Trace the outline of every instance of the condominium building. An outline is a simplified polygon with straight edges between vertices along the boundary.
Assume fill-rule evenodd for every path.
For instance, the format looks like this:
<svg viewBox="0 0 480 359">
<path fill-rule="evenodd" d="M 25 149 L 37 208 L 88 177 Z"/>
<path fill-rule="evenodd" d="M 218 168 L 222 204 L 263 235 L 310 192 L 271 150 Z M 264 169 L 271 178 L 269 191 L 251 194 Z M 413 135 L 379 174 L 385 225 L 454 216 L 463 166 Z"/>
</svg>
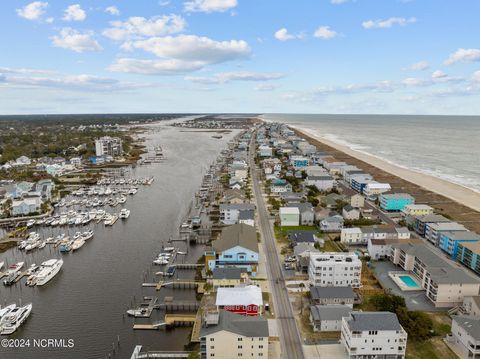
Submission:
<svg viewBox="0 0 480 359">
<path fill-rule="evenodd" d="M 414 275 L 426 292 L 426 296 L 434 303 L 435 307 L 453 307 L 462 304 L 465 296 L 479 295 L 480 289 L 480 279 L 460 268 L 452 262 L 448 261 L 423 244 L 418 244 L 410 243 L 408 244 L 398 244 L 392 245 L 390 260 L 395 264 Z"/>
<path fill-rule="evenodd" d="M 405 357 L 407 341 L 407 334 L 399 322 L 396 314 L 389 312 L 351 312 L 350 316 L 342 318 L 341 341 L 349 358 L 393 358 L 400 359 Z"/>
<path fill-rule="evenodd" d="M 113 156 L 111 157 L 121 156 L 123 152 L 122 144 L 122 140 L 120 138 L 114 137 L 105 136 L 95 140 L 96 156 L 100 157 L 101 156 Z"/>
<path fill-rule="evenodd" d="M 457 252 L 456 259 L 465 266 L 480 275 L 480 242 L 465 242 L 459 244 L 458 250 Z"/>
<path fill-rule="evenodd" d="M 460 315 L 460 316 L 452 316 L 451 337 L 447 337 L 447 342 L 451 343 L 462 356 L 462 358 L 480 358 L 480 319 L 477 317 Z"/>
<path fill-rule="evenodd" d="M 361 274 L 362 264 L 356 253 L 352 252 L 347 253 L 331 252 L 325 252 L 321 253 L 310 253 L 309 276 L 309 281 L 312 286 L 327 287 L 329 286 L 342 287 L 350 286 L 354 288 L 360 287 L 361 283 Z"/>
<path fill-rule="evenodd" d="M 392 212 L 396 212 L 401 211 L 408 205 L 414 204 L 414 198 L 410 194 L 406 193 L 392 193 L 390 194 L 381 194 L 379 197 L 380 206 L 383 210 Z"/>
<path fill-rule="evenodd" d="M 229 312 L 220 311 L 215 313 L 208 314 L 200 331 L 200 350 L 202 359 L 212 358 L 231 359 L 246 358 L 259 359 L 268 358 L 268 339 L 269 333 L 267 320 L 259 316 L 254 317 L 241 315 Z"/>
</svg>

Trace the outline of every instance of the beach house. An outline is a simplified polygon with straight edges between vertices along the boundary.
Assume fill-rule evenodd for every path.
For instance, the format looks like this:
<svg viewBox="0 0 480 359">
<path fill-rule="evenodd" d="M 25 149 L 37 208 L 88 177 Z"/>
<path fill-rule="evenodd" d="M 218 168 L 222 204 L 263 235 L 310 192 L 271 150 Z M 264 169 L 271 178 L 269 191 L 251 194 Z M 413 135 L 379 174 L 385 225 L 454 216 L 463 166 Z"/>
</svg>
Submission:
<svg viewBox="0 0 480 359">
<path fill-rule="evenodd" d="M 408 335 L 399 322 L 396 314 L 389 312 L 359 312 L 353 311 L 350 316 L 342 318 L 341 340 L 349 359 L 359 358 L 390 358 L 401 359 L 405 358 Z"/>
<path fill-rule="evenodd" d="M 356 194 L 350 197 L 350 205 L 355 208 L 363 208 L 364 206 L 365 201 L 364 197 L 360 194 Z"/>
<path fill-rule="evenodd" d="M 282 227 L 287 226 L 299 226 L 300 222 L 300 211 L 298 207 L 281 207 L 279 211 L 280 224 Z"/>
<path fill-rule="evenodd" d="M 409 204 L 405 205 L 402 211 L 402 213 L 406 216 L 419 216 L 433 214 L 433 208 L 427 205 L 423 204 Z"/>
<path fill-rule="evenodd" d="M 451 222 L 451 220 L 443 216 L 435 214 L 428 214 L 430 215 L 419 216 L 415 216 L 414 219 L 413 224 L 415 232 L 420 235 L 424 237 L 425 235 L 426 227 L 428 223 L 434 223 Z"/>
<path fill-rule="evenodd" d="M 226 267 L 222 268 L 214 268 L 212 272 L 212 277 L 208 280 L 213 286 L 214 288 L 223 287 L 234 287 L 240 285 L 243 281 L 244 277 L 241 275 L 245 273 L 241 268 L 233 267 Z"/>
<path fill-rule="evenodd" d="M 314 213 L 312 204 L 308 202 L 302 202 L 298 203 L 291 203 L 287 204 L 287 207 L 295 207 L 299 209 L 300 215 L 300 225 L 305 225 L 310 226 L 314 224 Z"/>
<path fill-rule="evenodd" d="M 271 193 L 274 194 L 278 194 L 286 192 L 290 192 L 292 191 L 292 187 L 290 183 L 289 184 L 286 180 L 280 179 L 275 179 L 277 180 L 272 180 L 270 188 Z"/>
<path fill-rule="evenodd" d="M 446 231 L 444 232 L 440 232 L 438 242 L 438 246 L 444 251 L 450 255 L 454 258 L 457 256 L 458 249 L 459 243 L 472 242 L 480 242 L 480 236 L 474 232 L 468 231 Z"/>
<path fill-rule="evenodd" d="M 460 315 L 452 316 L 451 336 L 447 338 L 447 343 L 454 346 L 455 350 L 460 353 L 462 358 L 480 358 L 480 318 L 476 317 Z"/>
<path fill-rule="evenodd" d="M 364 188 L 362 193 L 366 196 L 367 199 L 372 200 L 376 200 L 378 196 L 382 194 L 391 190 L 391 188 L 390 184 L 386 183 L 381 183 L 374 181 L 375 182 L 370 182 L 366 184 Z"/>
<path fill-rule="evenodd" d="M 308 157 L 293 155 L 294 156 L 290 156 L 290 164 L 296 169 L 303 169 L 309 166 L 310 160 Z"/>
<path fill-rule="evenodd" d="M 221 311 L 206 314 L 206 318 L 200 328 L 200 359 L 220 358 L 225 359 L 252 358 L 268 358 L 268 341 L 269 333 L 268 322 L 266 318 L 259 316 L 246 316 L 228 312 Z"/>
<path fill-rule="evenodd" d="M 440 233 L 447 231 L 451 232 L 456 231 L 467 231 L 467 229 L 462 225 L 456 222 L 450 222 L 430 223 L 426 223 L 425 228 L 425 232 L 424 237 L 432 243 L 438 247 L 438 242 Z"/>
<path fill-rule="evenodd" d="M 36 213 L 40 213 L 41 206 L 42 202 L 40 196 L 31 196 L 33 197 L 28 197 L 21 199 L 12 201 L 11 212 L 12 216 L 20 216 L 32 214 Z"/>
<path fill-rule="evenodd" d="M 410 194 L 406 193 L 392 193 L 390 194 L 381 194 L 379 197 L 380 208 L 385 211 L 390 212 L 398 212 L 403 210 L 407 205 L 414 204 L 414 198 Z"/>
<path fill-rule="evenodd" d="M 270 146 L 266 145 L 260 145 L 258 151 L 259 156 L 262 157 L 271 157 L 272 155 L 272 149 Z"/>
<path fill-rule="evenodd" d="M 255 276 L 257 271 L 258 259 L 258 245 L 256 232 L 255 228 L 246 224 L 234 224 L 223 229 L 219 239 L 214 241 L 211 250 L 207 250 L 205 256 L 207 267 L 211 270 L 218 268 L 233 266 L 245 269 L 250 275 Z"/>
<path fill-rule="evenodd" d="M 224 224 L 234 224 L 238 223 L 241 212 L 246 211 L 254 211 L 255 207 L 253 204 L 247 203 L 240 203 L 236 204 L 232 203 L 230 204 L 222 204 L 219 206 L 220 216 L 220 221 Z"/>
<path fill-rule="evenodd" d="M 315 186 L 318 190 L 322 192 L 326 192 L 332 190 L 332 188 L 334 188 L 336 183 L 334 179 L 329 175 L 321 175 L 319 176 L 308 176 L 305 180 L 305 185 L 308 186 Z"/>
<path fill-rule="evenodd" d="M 311 302 L 317 305 L 346 305 L 353 309 L 355 294 L 352 287 L 326 287 L 314 286 L 310 288 L 310 298 Z"/>
<path fill-rule="evenodd" d="M 319 229 L 324 232 L 340 232 L 342 229 L 344 225 L 344 220 L 342 216 L 338 215 L 334 215 L 325 218 L 320 221 L 319 225 Z"/>
<path fill-rule="evenodd" d="M 360 211 L 349 204 L 345 206 L 344 206 L 342 210 L 342 215 L 345 220 L 358 220 L 360 217 Z"/>
<path fill-rule="evenodd" d="M 225 287 L 221 287 L 217 289 L 216 304 L 217 308 L 223 310 L 247 316 L 256 316 L 261 314 L 263 305 L 262 292 L 260 287 L 253 285 L 246 285 L 248 286 Z"/>
<path fill-rule="evenodd" d="M 349 306 L 338 304 L 332 305 L 314 305 L 310 306 L 310 322 L 313 328 L 314 332 L 331 332 L 340 331 L 342 326 L 342 319 L 349 316 L 353 309 Z"/>
</svg>

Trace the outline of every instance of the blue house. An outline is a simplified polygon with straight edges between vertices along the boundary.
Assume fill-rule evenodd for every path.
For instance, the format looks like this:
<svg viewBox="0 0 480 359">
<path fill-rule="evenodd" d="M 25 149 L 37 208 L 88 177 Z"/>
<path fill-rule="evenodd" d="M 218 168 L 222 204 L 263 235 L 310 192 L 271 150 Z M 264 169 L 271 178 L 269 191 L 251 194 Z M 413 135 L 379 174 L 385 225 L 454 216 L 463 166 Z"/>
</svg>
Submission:
<svg viewBox="0 0 480 359">
<path fill-rule="evenodd" d="M 414 204 L 415 200 L 410 194 L 404 193 L 395 193 L 391 194 L 381 194 L 379 197 L 380 207 L 385 211 L 394 212 L 398 212 L 403 210 L 406 206 L 410 204 Z"/>
<path fill-rule="evenodd" d="M 220 238 L 213 243 L 211 251 L 206 252 L 205 256 L 208 268 L 212 271 L 214 268 L 235 267 L 245 269 L 251 276 L 255 276 L 257 272 L 258 258 L 258 245 L 256 231 L 254 227 L 243 223 L 232 225 L 223 229 Z"/>
<path fill-rule="evenodd" d="M 308 167 L 310 162 L 309 158 L 301 156 L 292 156 L 290 159 L 291 164 L 293 165 L 295 169 L 299 169 Z"/>
<path fill-rule="evenodd" d="M 457 258 L 458 248 L 460 243 L 471 242 L 480 242 L 480 236 L 474 232 L 468 231 L 446 231 L 444 232 L 440 232 L 439 239 L 439 247 L 454 258 Z"/>
<path fill-rule="evenodd" d="M 372 178 L 363 176 L 359 175 L 361 176 L 356 176 L 352 178 L 351 179 L 351 183 L 350 181 L 351 188 L 360 193 L 363 193 L 364 188 L 366 187 L 368 183 L 372 182 Z"/>
</svg>

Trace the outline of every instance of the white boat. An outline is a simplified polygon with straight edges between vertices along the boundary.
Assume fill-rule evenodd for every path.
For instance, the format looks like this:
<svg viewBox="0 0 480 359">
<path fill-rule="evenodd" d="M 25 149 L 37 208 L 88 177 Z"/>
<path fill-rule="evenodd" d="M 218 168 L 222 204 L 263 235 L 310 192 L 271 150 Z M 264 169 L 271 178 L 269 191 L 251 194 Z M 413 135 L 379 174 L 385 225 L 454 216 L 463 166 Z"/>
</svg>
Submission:
<svg viewBox="0 0 480 359">
<path fill-rule="evenodd" d="M 162 249 L 164 250 L 162 251 L 168 252 L 172 252 L 176 249 L 173 247 L 166 247 Z"/>
<path fill-rule="evenodd" d="M 169 260 L 167 259 L 162 258 L 158 258 L 154 260 L 153 263 L 157 265 L 165 265 L 169 264 Z"/>
<path fill-rule="evenodd" d="M 29 275 L 35 272 L 35 271 L 40 267 L 35 264 L 33 264 L 27 269 L 26 273 L 27 271 L 27 275 L 28 273 Z"/>
<path fill-rule="evenodd" d="M 13 304 L 11 304 L 2 308 L 0 306 L 0 321 L 1 323 L 1 319 L 6 315 L 12 310 L 15 309 L 16 305 L 15 303 Z"/>
<path fill-rule="evenodd" d="M 178 251 L 177 254 L 180 255 L 185 255 L 188 253 L 183 251 Z"/>
<path fill-rule="evenodd" d="M 44 285 L 57 275 L 63 265 L 63 259 L 51 259 L 42 263 L 36 275 L 37 281 L 36 285 L 40 286 Z"/>
<path fill-rule="evenodd" d="M 74 240 L 71 246 L 72 251 L 78 250 L 80 248 L 85 244 L 85 240 L 83 238 L 79 238 L 75 240 Z"/>
<path fill-rule="evenodd" d="M 30 228 L 34 226 L 36 222 L 36 220 L 32 219 L 28 221 L 27 220 L 26 226 L 27 224 L 27 228 Z"/>
<path fill-rule="evenodd" d="M 109 215 L 109 217 L 105 219 L 104 224 L 108 226 L 113 226 L 118 219 L 118 215 Z"/>
<path fill-rule="evenodd" d="M 13 333 L 23 324 L 30 314 L 32 310 L 32 304 L 30 303 L 25 306 L 21 307 L 16 307 L 9 312 L 8 314 L 4 315 L 0 323 L 0 334 L 4 335 L 8 335 Z"/>
<path fill-rule="evenodd" d="M 138 190 L 137 189 L 133 187 L 134 188 L 131 188 L 128 192 L 128 194 L 133 195 L 135 195 L 136 194 Z"/>
<path fill-rule="evenodd" d="M 27 244 L 25 247 L 25 251 L 27 252 L 34 249 L 38 247 L 40 243 L 39 242 L 38 240 L 33 240 L 35 241 L 29 240 L 28 239 Z"/>
<path fill-rule="evenodd" d="M 95 233 L 91 230 L 83 232 L 82 237 L 82 239 L 86 241 L 92 238 L 93 238 L 94 234 Z"/>
<path fill-rule="evenodd" d="M 46 245 L 46 240 L 44 241 L 40 241 L 38 247 L 38 249 L 41 249 L 45 247 Z"/>
<path fill-rule="evenodd" d="M 73 239 L 74 241 L 82 237 L 83 233 L 82 235 L 82 232 L 76 232 L 73 237 Z"/>
<path fill-rule="evenodd" d="M 3 283 L 5 286 L 9 286 L 14 284 L 16 279 L 20 275 L 20 271 L 23 266 L 24 266 L 24 262 L 19 262 L 10 266 L 9 267 L 7 273 L 7 279 L 4 280 Z"/>
<path fill-rule="evenodd" d="M 123 219 L 127 219 L 128 218 L 130 214 L 130 210 L 129 210 L 125 208 L 124 208 L 120 211 L 119 216 L 119 218 Z"/>
</svg>

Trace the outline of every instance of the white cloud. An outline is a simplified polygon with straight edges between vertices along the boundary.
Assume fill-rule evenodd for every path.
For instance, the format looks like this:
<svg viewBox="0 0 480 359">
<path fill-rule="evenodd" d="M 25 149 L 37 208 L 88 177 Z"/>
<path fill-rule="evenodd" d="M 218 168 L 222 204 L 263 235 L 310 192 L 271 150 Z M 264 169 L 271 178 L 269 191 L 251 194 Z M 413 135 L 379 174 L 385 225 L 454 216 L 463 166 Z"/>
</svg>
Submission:
<svg viewBox="0 0 480 359">
<path fill-rule="evenodd" d="M 349 0 L 331 0 L 330 3 L 336 5 L 345 3 Z"/>
<path fill-rule="evenodd" d="M 166 6 L 170 4 L 170 1 L 168 0 L 164 0 L 166 1 L 159 1 L 159 6 Z"/>
<path fill-rule="evenodd" d="M 446 78 L 447 76 L 447 74 L 440 70 L 437 70 L 433 72 L 431 76 L 434 79 Z"/>
<path fill-rule="evenodd" d="M 79 4 L 75 4 L 68 6 L 66 10 L 65 8 L 63 19 L 65 21 L 83 21 L 85 20 L 87 16 L 85 11 L 83 10 Z"/>
<path fill-rule="evenodd" d="M 277 40 L 282 41 L 286 41 L 295 39 L 299 39 L 303 38 L 303 34 L 290 34 L 286 28 L 282 28 L 275 32 L 274 36 Z"/>
<path fill-rule="evenodd" d="M 336 31 L 332 30 L 331 30 L 329 26 L 320 26 L 315 32 L 313 37 L 325 39 L 330 39 L 335 38 L 338 34 Z"/>
<path fill-rule="evenodd" d="M 241 72 L 230 72 L 218 73 L 211 77 L 194 77 L 190 76 L 185 78 L 186 80 L 191 81 L 196 83 L 207 84 L 222 84 L 234 81 L 263 81 L 276 80 L 284 77 L 285 75 L 281 73 L 263 73 L 243 71 Z"/>
<path fill-rule="evenodd" d="M 132 73 L 151 75 L 171 75 L 189 72 L 201 69 L 204 65 L 204 62 L 186 61 L 173 59 L 165 60 L 144 60 L 128 58 L 120 58 L 115 61 L 115 63 L 109 66 L 108 70 L 113 72 Z"/>
<path fill-rule="evenodd" d="M 60 88 L 65 90 L 80 91 L 115 91 L 132 89 L 151 86 L 150 84 L 123 82 L 115 79 L 84 74 L 76 75 L 69 75 L 61 74 L 55 71 L 19 68 L 20 69 L 8 68 L 0 68 L 0 72 L 6 75 L 0 75 L 3 83 L 8 86 L 17 86 L 39 88 Z"/>
<path fill-rule="evenodd" d="M 138 38 L 152 36 L 159 36 L 176 33 L 183 31 L 186 26 L 186 22 L 184 18 L 174 14 L 158 16 L 148 19 L 141 17 L 131 17 L 124 21 L 114 21 L 110 22 L 110 27 L 103 32 L 103 35 L 109 38 L 117 41 L 132 38 Z"/>
<path fill-rule="evenodd" d="M 476 71 L 476 73 L 475 71 L 472 77 L 473 80 L 477 82 L 480 82 L 480 71 Z"/>
<path fill-rule="evenodd" d="M 279 86 L 279 85 L 268 83 L 261 83 L 257 85 L 256 84 L 255 89 L 254 87 L 255 91 L 272 91 L 278 88 Z"/>
<path fill-rule="evenodd" d="M 474 49 L 472 48 L 468 49 L 460 48 L 455 52 L 451 54 L 450 54 L 449 58 L 445 61 L 445 65 L 450 65 L 454 64 L 458 62 L 476 62 L 480 61 L 480 49 Z"/>
<path fill-rule="evenodd" d="M 109 15 L 118 16 L 120 15 L 120 13 L 119 9 L 115 6 L 111 5 L 113 6 L 107 6 L 109 7 L 105 8 L 105 12 L 111 14 Z"/>
<path fill-rule="evenodd" d="M 201 37 L 194 35 L 180 35 L 176 36 L 154 37 L 143 40 L 127 42 L 121 47 L 126 50 L 141 49 L 145 51 L 150 52 L 161 58 L 170 58 L 179 60 L 204 63 L 206 65 L 219 63 L 248 57 L 251 51 L 248 43 L 242 40 L 218 41 L 213 40 L 207 37 Z"/>
<path fill-rule="evenodd" d="M 86 52 L 97 52 L 102 50 L 102 48 L 96 40 L 92 38 L 94 33 L 90 31 L 84 32 L 82 33 L 78 31 L 71 28 L 63 28 L 57 36 L 52 37 L 53 42 L 53 46 L 71 50 L 79 53 Z"/>
<path fill-rule="evenodd" d="M 224 12 L 231 9 L 235 8 L 237 5 L 237 0 L 194 0 L 192 1 L 188 1 L 184 3 L 184 10 L 188 12 L 203 12 L 207 13 L 216 12 Z"/>
<path fill-rule="evenodd" d="M 409 69 L 409 70 L 416 71 L 421 71 L 426 70 L 430 68 L 430 64 L 426 61 L 421 61 L 416 63 L 415 63 L 410 66 Z"/>
<path fill-rule="evenodd" d="M 409 24 L 414 23 L 417 21 L 415 17 L 406 18 L 402 17 L 392 17 L 388 19 L 368 20 L 363 22 L 362 25 L 365 29 L 386 28 L 390 28 L 395 25 L 397 25 L 404 26 Z"/>
<path fill-rule="evenodd" d="M 17 15 L 24 18 L 28 20 L 39 20 L 46 11 L 46 9 L 48 6 L 48 2 L 35 1 L 27 5 L 20 9 L 16 9 L 16 11 Z"/>
</svg>

